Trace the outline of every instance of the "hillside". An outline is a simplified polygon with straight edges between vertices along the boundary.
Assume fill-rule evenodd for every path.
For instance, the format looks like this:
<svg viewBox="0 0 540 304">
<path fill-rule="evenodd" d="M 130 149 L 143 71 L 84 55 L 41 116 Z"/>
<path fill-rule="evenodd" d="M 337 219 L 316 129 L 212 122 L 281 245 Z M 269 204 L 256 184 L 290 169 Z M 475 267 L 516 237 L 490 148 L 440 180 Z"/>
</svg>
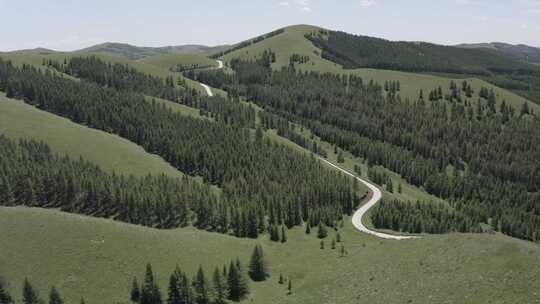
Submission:
<svg viewBox="0 0 540 304">
<path fill-rule="evenodd" d="M 159 157 L 149 154 L 140 147 L 124 139 L 114 135 L 79 125 L 66 119 L 38 109 L 22 102 L 7 98 L 1 92 L 0 97 L 0 133 L 15 139 L 32 139 L 46 142 L 54 152 L 69 156 L 76 160 L 80 157 L 93 162 L 109 172 L 115 172 L 128 175 L 145 176 L 149 174 L 165 174 L 172 177 L 180 177 L 184 175 Z"/>
<path fill-rule="evenodd" d="M 520 107 L 527 99 L 512 92 L 489 83 L 489 78 L 481 80 L 479 76 L 454 74 L 440 74 L 435 75 L 397 71 L 386 68 L 360 68 L 348 69 L 343 67 L 339 62 L 335 63 L 323 56 L 324 51 L 315 46 L 306 36 L 317 35 L 322 31 L 326 33 L 328 31 L 317 27 L 306 25 L 299 25 L 285 28 L 283 33 L 231 52 L 220 57 L 222 59 L 229 62 L 233 59 L 239 59 L 250 60 L 260 57 L 265 50 L 272 50 L 276 55 L 276 60 L 271 66 L 276 70 L 289 65 L 291 56 L 295 54 L 310 58 L 306 63 L 295 63 L 295 67 L 301 70 L 356 75 L 360 76 L 367 80 L 372 80 L 382 83 L 389 80 L 399 80 L 404 89 L 399 93 L 404 97 L 412 99 L 417 98 L 420 90 L 427 92 L 440 86 L 444 88 L 449 86 L 451 81 L 460 82 L 465 78 L 471 82 L 475 91 L 479 91 L 483 87 L 495 90 L 496 94 L 516 107 Z M 383 44 L 391 42 L 370 38 Z M 535 104 L 535 110 L 540 110 Z M 511 59 L 505 59 L 506 63 Z"/>
<path fill-rule="evenodd" d="M 102 299 L 107 299 L 109 303 L 127 303 L 132 277 L 143 275 L 145 263 L 151 262 L 160 284 L 162 293 L 166 294 L 169 275 L 177 264 L 190 275 L 194 275 L 200 263 L 208 271 L 237 257 L 247 263 L 251 247 L 258 243 L 263 245 L 272 277 L 261 283 L 250 283 L 251 293 L 243 303 L 333 303 L 358 303 L 358 299 L 371 303 L 391 304 L 407 302 L 418 303 L 502 303 L 527 302 L 538 297 L 536 288 L 540 272 L 537 258 L 540 254 L 539 245 L 496 235 L 455 234 L 431 237 L 407 242 L 385 241 L 361 234 L 353 229 L 348 218 L 344 221 L 345 227 L 340 230 L 348 256 L 339 258 L 338 250 L 331 250 L 328 239 L 326 250 L 319 249 L 319 241 L 315 235 L 305 235 L 302 228 L 288 230 L 288 243 L 283 244 L 272 242 L 265 236 L 257 240 L 240 239 L 187 228 L 169 231 L 163 231 L 99 219 L 67 214 L 51 210 L 1 207 L 0 212 L 1 241 L 12 244 L 0 251 L 0 268 L 12 282 L 20 282 L 27 275 L 43 296 L 52 283 L 64 294 L 68 302 L 78 301 L 83 295 L 88 303 L 102 303 Z M 286 285 L 278 285 L 279 273 L 293 281 L 293 295 L 286 295 Z M 12 284 L 11 289 L 19 299 L 20 284 Z"/>
</svg>

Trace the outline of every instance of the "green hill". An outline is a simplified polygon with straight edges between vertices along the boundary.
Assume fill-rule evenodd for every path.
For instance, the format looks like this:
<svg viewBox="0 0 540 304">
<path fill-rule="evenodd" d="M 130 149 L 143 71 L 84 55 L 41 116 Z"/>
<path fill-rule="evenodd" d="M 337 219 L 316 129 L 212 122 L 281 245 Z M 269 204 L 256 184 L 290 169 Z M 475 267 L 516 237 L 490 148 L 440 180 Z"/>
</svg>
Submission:
<svg viewBox="0 0 540 304">
<path fill-rule="evenodd" d="M 345 304 L 362 302 L 388 304 L 401 303 L 529 303 L 538 296 L 535 286 L 539 285 L 540 267 L 538 260 L 540 245 L 496 235 L 449 234 L 405 242 L 385 241 L 362 234 L 353 229 L 348 218 L 340 232 L 348 255 L 340 258 L 337 250 L 330 249 L 331 230 L 324 250 L 319 249 L 319 241 L 314 234 L 305 235 L 302 227 L 288 231 L 288 242 L 284 244 L 270 242 L 266 235 L 258 240 L 240 239 L 187 228 L 165 231 L 58 212 L 53 210 L 1 207 L 0 212 L 0 241 L 5 245 L 0 252 L 0 269 L 11 284 L 10 289 L 19 300 L 22 279 L 27 276 L 44 297 L 51 285 L 55 285 L 69 302 L 78 302 L 83 295 L 87 303 L 127 303 L 133 276 L 143 277 L 145 263 L 151 262 L 161 285 L 161 291 L 165 296 L 169 275 L 177 264 L 192 277 L 201 263 L 208 272 L 236 257 L 247 263 L 251 249 L 258 243 L 263 245 L 271 275 L 268 281 L 250 284 L 251 293 L 243 303 L 341 303 Z M 279 273 L 292 281 L 292 295 L 286 295 L 286 285 L 278 285 Z"/>
<path fill-rule="evenodd" d="M 343 33 L 333 32 L 317 27 L 306 25 L 299 25 L 284 28 L 284 32 L 280 34 L 238 49 L 220 57 L 225 61 L 229 61 L 235 58 L 244 59 L 251 59 L 260 57 L 265 50 L 271 50 L 276 53 L 276 62 L 272 65 L 274 69 L 279 69 L 290 64 L 290 57 L 296 54 L 309 57 L 307 63 L 295 63 L 295 67 L 301 70 L 323 72 L 353 74 L 359 75 L 368 80 L 372 79 L 381 83 L 388 80 L 400 80 L 402 87 L 406 88 L 401 94 L 412 99 L 417 99 L 420 89 L 428 92 L 440 86 L 447 89 L 451 81 L 461 82 L 465 78 L 471 81 L 474 90 L 478 92 L 481 87 L 493 88 L 498 96 L 500 96 L 515 107 L 520 107 L 526 100 L 527 96 L 535 97 L 534 92 L 527 93 L 520 89 L 512 90 L 526 97 L 522 97 L 511 91 L 497 87 L 493 84 L 504 84 L 503 80 L 498 77 L 491 77 L 466 74 L 440 74 L 436 76 L 425 73 L 436 70 L 420 69 L 416 74 L 398 66 L 386 65 L 362 64 L 351 61 L 352 59 L 340 60 L 327 55 L 335 46 L 327 40 L 330 33 L 337 35 L 346 35 L 343 39 L 347 41 L 351 40 L 359 44 L 351 50 L 359 50 L 371 54 L 378 54 L 380 49 L 393 49 L 392 42 L 380 39 L 352 35 Z M 405 43 L 406 55 L 415 54 L 418 48 L 436 49 L 436 59 L 446 54 L 438 50 L 452 50 L 448 56 L 459 55 L 453 60 L 461 65 L 460 58 L 464 58 L 467 64 L 473 64 L 477 68 L 476 59 L 484 57 L 493 58 L 489 60 L 496 63 L 502 61 L 506 66 L 515 63 L 513 59 L 478 50 L 469 50 L 425 44 Z M 362 49 L 364 40 L 375 41 L 376 46 L 369 49 Z M 316 44 L 305 37 L 312 35 L 322 39 L 313 39 Z M 420 56 L 422 63 L 426 56 Z M 410 62 L 407 56 L 405 62 Z M 396 42 L 399 46 L 404 43 Z M 515 80 L 521 83 L 524 80 Z M 466 56 L 469 52 L 472 56 Z M 508 88 L 514 88 L 510 84 Z M 404 70 L 399 72 L 395 69 Z"/>
</svg>

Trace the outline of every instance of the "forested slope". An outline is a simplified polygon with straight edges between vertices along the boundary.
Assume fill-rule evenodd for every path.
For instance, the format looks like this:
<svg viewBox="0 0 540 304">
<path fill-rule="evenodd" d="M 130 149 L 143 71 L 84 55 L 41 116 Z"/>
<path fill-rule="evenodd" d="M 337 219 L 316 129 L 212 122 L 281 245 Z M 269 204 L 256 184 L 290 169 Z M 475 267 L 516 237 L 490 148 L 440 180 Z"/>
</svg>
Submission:
<svg viewBox="0 0 540 304">
<path fill-rule="evenodd" d="M 540 122 L 524 102 L 519 109 L 497 101 L 495 93 L 486 89 L 473 93 L 466 82 L 459 85 L 452 83 L 450 88 L 433 88 L 432 92 L 422 93 L 415 101 L 403 100 L 398 96 L 399 84 L 387 83 L 383 86 L 354 76 L 344 77 L 329 74 L 299 73 L 292 67 L 274 72 L 270 67 L 273 56 L 267 52 L 256 61 L 235 60 L 230 63 L 237 74 L 231 76 L 218 71 L 201 72 L 192 76 L 227 90 L 231 96 L 242 95 L 273 113 L 305 125 L 323 139 L 366 159 L 370 164 L 381 165 L 401 174 L 411 184 L 422 186 L 430 193 L 449 199 L 454 210 L 467 218 L 464 222 L 452 224 L 450 230 L 479 231 L 480 223 L 491 223 L 494 228 L 511 235 L 537 241 L 540 231 L 539 192 L 540 134 Z"/>
<path fill-rule="evenodd" d="M 239 236 L 254 236 L 265 230 L 264 216 L 268 214 L 271 224 L 282 223 L 293 226 L 309 220 L 314 225 L 322 220 L 330 226 L 344 214 L 350 214 L 353 207 L 359 203 L 359 198 L 352 192 L 350 179 L 324 169 L 315 159 L 296 153 L 285 147 L 276 144 L 262 137 L 260 131 L 254 138 L 249 131 L 224 123 L 216 123 L 179 115 L 156 103 L 148 103 L 143 96 L 128 91 L 102 87 L 85 82 L 77 82 L 65 79 L 49 72 L 42 72 L 30 66 L 18 68 L 7 62 L 2 62 L 0 72 L 0 90 L 5 90 L 8 96 L 23 98 L 28 102 L 48 111 L 67 117 L 76 122 L 118 134 L 141 145 L 148 151 L 160 155 L 174 166 L 187 174 L 202 176 L 206 182 L 220 185 L 224 192 L 224 199 L 218 202 L 210 200 L 203 204 L 197 204 L 195 210 L 198 227 L 226 232 L 230 230 Z"/>
<path fill-rule="evenodd" d="M 540 67 L 517 60 L 512 56 L 484 49 L 469 49 L 418 42 L 396 42 L 364 36 L 358 36 L 342 32 L 320 30 L 317 34 L 310 33 L 305 36 L 321 49 L 323 58 L 340 64 L 347 69 L 360 68 L 372 68 L 416 72 L 436 72 L 454 74 L 474 75 L 524 96 L 538 103 L 540 102 Z"/>
</svg>

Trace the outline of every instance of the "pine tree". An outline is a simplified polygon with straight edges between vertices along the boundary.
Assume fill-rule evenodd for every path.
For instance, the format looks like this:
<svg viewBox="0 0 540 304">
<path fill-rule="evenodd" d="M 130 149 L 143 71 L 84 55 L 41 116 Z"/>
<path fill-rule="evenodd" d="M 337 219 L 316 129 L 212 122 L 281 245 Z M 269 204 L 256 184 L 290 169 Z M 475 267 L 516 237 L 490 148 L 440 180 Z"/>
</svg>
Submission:
<svg viewBox="0 0 540 304">
<path fill-rule="evenodd" d="M 54 286 L 51 289 L 49 297 L 49 304 L 62 304 L 64 303 L 59 293 Z"/>
<path fill-rule="evenodd" d="M 240 301 L 248 292 L 247 283 L 243 274 L 243 270 L 238 259 L 236 263 L 232 261 L 231 262 L 229 267 L 228 276 L 227 280 L 229 288 L 229 294 L 228 298 L 233 301 Z"/>
<path fill-rule="evenodd" d="M 310 226 L 311 226 L 308 220 L 305 225 L 306 225 L 306 228 L 305 233 L 309 235 L 311 233 L 311 229 Z"/>
<path fill-rule="evenodd" d="M 278 242 L 280 240 L 279 231 L 276 225 L 272 225 L 270 228 L 270 240 L 276 242 Z"/>
<path fill-rule="evenodd" d="M 325 226 L 322 222 L 319 222 L 317 234 L 317 237 L 320 239 L 326 238 L 328 233 L 327 234 L 327 230 Z"/>
<path fill-rule="evenodd" d="M 286 231 L 284 226 L 282 226 L 281 229 L 281 243 L 283 243 L 287 242 L 287 240 Z"/>
<path fill-rule="evenodd" d="M 394 191 L 393 183 L 391 179 L 392 178 L 388 178 L 386 183 L 386 187 L 388 192 L 393 193 Z"/>
<path fill-rule="evenodd" d="M 23 291 L 23 304 L 42 304 L 39 302 L 41 302 L 37 293 L 33 288 L 27 279 L 24 280 Z"/>
<path fill-rule="evenodd" d="M 133 303 L 139 303 L 141 297 L 139 285 L 137 280 L 135 276 L 133 279 L 131 291 L 130 298 Z"/>
<path fill-rule="evenodd" d="M 288 295 L 291 295 L 292 293 L 292 281 L 293 280 L 289 279 L 288 284 L 288 289 L 287 287 L 288 291 Z"/>
<path fill-rule="evenodd" d="M 193 281 L 193 286 L 195 302 L 197 304 L 209 304 L 209 301 L 208 284 L 206 280 L 202 266 L 199 266 L 199 268 L 195 277 Z"/>
<path fill-rule="evenodd" d="M 324 249 L 325 245 L 324 247 L 324 240 L 321 240 L 320 243 L 320 249 Z"/>
<path fill-rule="evenodd" d="M 182 274 L 178 266 L 176 266 L 175 270 L 174 270 L 169 279 L 168 296 L 167 303 L 170 304 L 178 304 L 183 303 L 179 288 L 179 281 L 180 279 Z M 135 283 L 136 283 L 134 280 L 134 286 L 136 286 Z"/>
<path fill-rule="evenodd" d="M 342 150 L 340 150 L 337 156 L 337 162 L 339 163 L 343 163 L 345 162 L 344 155 Z"/>
<path fill-rule="evenodd" d="M 7 290 L 7 285 L 1 278 L 0 281 L 0 304 L 14 304 L 14 302 Z"/>
<path fill-rule="evenodd" d="M 345 248 L 343 244 L 340 248 L 340 256 L 343 257 L 345 256 Z"/>
<path fill-rule="evenodd" d="M 401 195 L 402 191 L 402 185 L 400 182 L 398 185 L 398 193 L 400 193 Z"/>
<path fill-rule="evenodd" d="M 222 277 L 221 272 L 220 274 L 219 268 L 216 267 L 213 276 L 213 287 L 214 303 L 217 304 L 224 304 L 227 297 L 227 285 L 224 277 Z"/>
<path fill-rule="evenodd" d="M 194 302 L 194 297 L 193 293 L 192 286 L 188 277 L 183 271 L 179 277 L 178 284 L 178 289 L 180 296 L 180 302 L 178 303 L 185 304 L 193 304 Z"/>
<path fill-rule="evenodd" d="M 266 265 L 264 258 L 263 250 L 261 245 L 256 245 L 253 251 L 250 262 L 249 267 L 249 271 L 248 273 L 252 280 L 257 282 L 266 280 L 268 276 Z"/>
<path fill-rule="evenodd" d="M 342 241 L 341 238 L 341 234 L 338 232 L 337 231 L 336 238 L 336 242 L 339 243 Z"/>
<path fill-rule="evenodd" d="M 162 302 L 160 291 L 156 281 L 153 274 L 151 264 L 147 264 L 144 282 L 141 288 L 141 295 L 140 304 L 161 304 Z"/>
<path fill-rule="evenodd" d="M 335 239 L 332 239 L 331 245 L 331 249 L 335 249 L 336 243 Z"/>
<path fill-rule="evenodd" d="M 278 284 L 282 284 L 280 285 L 284 284 L 284 279 L 282 273 L 280 273 L 279 280 L 278 279 Z"/>
</svg>

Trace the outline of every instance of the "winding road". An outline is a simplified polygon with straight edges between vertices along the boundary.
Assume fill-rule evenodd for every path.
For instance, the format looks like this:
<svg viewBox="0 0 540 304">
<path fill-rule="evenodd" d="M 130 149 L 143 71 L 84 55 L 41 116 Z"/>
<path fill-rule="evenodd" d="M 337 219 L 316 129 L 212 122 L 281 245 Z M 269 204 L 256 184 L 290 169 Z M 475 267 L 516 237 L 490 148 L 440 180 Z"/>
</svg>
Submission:
<svg viewBox="0 0 540 304">
<path fill-rule="evenodd" d="M 211 97 L 214 96 L 214 95 L 211 88 L 207 85 L 202 83 L 200 83 L 202 87 L 206 90 L 207 95 Z M 217 60 L 215 61 L 219 64 L 218 65 L 217 69 L 222 69 L 224 66 L 223 61 L 219 60 Z"/>
<path fill-rule="evenodd" d="M 338 170 L 356 179 L 360 182 L 367 186 L 372 193 L 371 198 L 364 204 L 357 209 L 352 218 L 352 222 L 354 227 L 358 230 L 365 233 L 384 239 L 393 240 L 401 240 L 412 239 L 419 238 L 416 236 L 400 236 L 383 233 L 371 230 L 363 224 L 362 220 L 367 211 L 380 201 L 382 197 L 382 192 L 373 184 L 367 181 L 362 179 L 346 170 L 338 166 L 323 158 L 319 157 L 320 160 Z M 206 84 L 200 83 L 202 87 L 206 90 L 208 96 L 212 97 L 213 95 L 212 89 Z M 218 64 L 217 69 L 222 69 L 224 66 L 223 61 L 219 60 L 215 60 Z"/>
<path fill-rule="evenodd" d="M 414 239 L 419 237 L 413 236 L 400 236 L 383 233 L 371 230 L 363 224 L 362 219 L 369 209 L 382 199 L 382 192 L 374 185 L 364 180 L 344 169 L 336 165 L 325 159 L 320 157 L 320 160 L 327 164 L 344 173 L 356 179 L 360 182 L 367 186 L 372 193 L 371 198 L 364 204 L 353 214 L 352 221 L 354 227 L 358 230 L 365 233 L 381 238 L 391 240 L 399 240 Z"/>
</svg>

